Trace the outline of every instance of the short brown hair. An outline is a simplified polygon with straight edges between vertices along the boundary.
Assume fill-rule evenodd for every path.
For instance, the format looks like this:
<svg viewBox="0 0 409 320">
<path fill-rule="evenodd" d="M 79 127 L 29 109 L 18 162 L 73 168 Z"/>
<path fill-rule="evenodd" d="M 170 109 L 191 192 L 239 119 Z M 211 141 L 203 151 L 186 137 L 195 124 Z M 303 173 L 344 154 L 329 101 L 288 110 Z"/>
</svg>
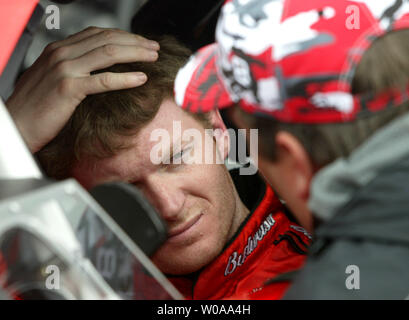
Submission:
<svg viewBox="0 0 409 320">
<path fill-rule="evenodd" d="M 346 157 L 378 129 L 409 110 L 409 103 L 407 102 L 400 106 L 389 108 L 384 111 L 376 113 L 368 117 L 345 123 L 315 124 L 294 124 L 282 123 L 273 119 L 253 116 L 236 107 L 237 111 L 248 127 L 259 129 L 260 152 L 274 162 L 277 158 L 277 153 L 275 143 L 275 136 L 280 131 L 287 131 L 296 137 L 304 147 L 315 167 L 319 168 L 328 164 L 340 157 Z M 402 88 L 407 86 L 409 81 L 409 29 L 392 32 L 376 40 L 363 56 L 356 70 L 352 84 L 352 90 L 354 94 L 373 92 L 377 93 L 390 88 Z"/>
<path fill-rule="evenodd" d="M 159 56 L 156 62 L 141 62 L 118 64 L 94 73 L 107 72 L 126 72 L 141 71 L 147 75 L 148 81 L 142 86 L 130 89 L 114 91 L 87 96 L 78 107 L 68 122 L 57 136 L 37 154 L 40 163 L 48 176 L 58 179 L 65 179 L 71 175 L 71 171 L 76 162 L 88 157 L 98 159 L 110 157 L 129 146 L 123 144 L 121 137 L 133 135 L 141 128 L 148 124 L 156 115 L 163 100 L 167 98 L 173 98 L 173 92 L 174 82 L 178 69 L 184 65 L 191 53 L 187 48 L 168 35 L 156 38 L 160 45 Z M 207 119 L 205 115 L 195 115 L 197 119 L 208 126 Z"/>
</svg>

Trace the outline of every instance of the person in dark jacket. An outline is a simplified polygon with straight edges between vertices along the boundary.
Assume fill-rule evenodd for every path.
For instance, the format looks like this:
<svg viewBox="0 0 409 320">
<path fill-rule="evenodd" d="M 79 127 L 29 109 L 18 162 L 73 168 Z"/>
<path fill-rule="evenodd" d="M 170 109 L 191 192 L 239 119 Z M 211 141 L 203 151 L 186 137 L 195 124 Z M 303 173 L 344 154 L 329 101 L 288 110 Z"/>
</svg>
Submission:
<svg viewBox="0 0 409 320">
<path fill-rule="evenodd" d="M 216 34 L 217 42 L 200 50 L 178 74 L 175 87 L 177 103 L 187 110 L 204 112 L 234 105 L 228 112 L 238 127 L 259 129 L 260 148 L 259 165 L 264 175 L 306 229 L 314 232 L 315 241 L 310 250 L 306 264 L 285 296 L 289 299 L 403 299 L 409 297 L 409 185 L 409 59 L 409 3 L 404 1 L 353 1 L 341 0 L 334 2 L 316 0 L 306 1 L 248 1 L 244 4 L 234 0 L 225 2 L 218 24 Z"/>
</svg>

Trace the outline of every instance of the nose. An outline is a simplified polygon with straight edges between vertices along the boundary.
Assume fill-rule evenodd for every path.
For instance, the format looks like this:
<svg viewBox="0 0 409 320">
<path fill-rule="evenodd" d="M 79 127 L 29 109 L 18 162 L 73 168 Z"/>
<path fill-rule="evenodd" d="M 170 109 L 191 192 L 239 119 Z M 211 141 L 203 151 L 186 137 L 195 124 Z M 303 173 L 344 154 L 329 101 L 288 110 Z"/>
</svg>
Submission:
<svg viewBox="0 0 409 320">
<path fill-rule="evenodd" d="M 143 191 L 146 196 L 151 203 L 157 210 L 163 219 L 167 221 L 175 221 L 179 219 L 182 212 L 183 207 L 185 199 L 185 195 L 183 191 L 174 183 L 163 177 L 156 176 L 148 178 L 144 184 Z"/>
</svg>

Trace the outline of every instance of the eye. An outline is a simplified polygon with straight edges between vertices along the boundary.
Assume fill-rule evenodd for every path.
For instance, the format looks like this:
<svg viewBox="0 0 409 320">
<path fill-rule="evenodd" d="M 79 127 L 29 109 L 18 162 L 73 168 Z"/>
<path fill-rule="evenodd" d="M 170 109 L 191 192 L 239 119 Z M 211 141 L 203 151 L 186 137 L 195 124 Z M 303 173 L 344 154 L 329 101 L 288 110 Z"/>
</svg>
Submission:
<svg viewBox="0 0 409 320">
<path fill-rule="evenodd" d="M 187 161 L 186 157 L 187 157 L 189 152 L 188 151 L 192 149 L 192 146 L 187 146 L 189 147 L 186 147 L 179 152 L 174 155 L 173 155 L 172 159 L 171 164 L 182 164 L 186 162 Z"/>
<path fill-rule="evenodd" d="M 175 159 L 178 163 L 179 162 L 178 160 L 182 158 L 185 152 L 185 150 L 181 150 L 180 152 L 174 155 L 172 159 L 172 163 L 175 163 Z"/>
</svg>

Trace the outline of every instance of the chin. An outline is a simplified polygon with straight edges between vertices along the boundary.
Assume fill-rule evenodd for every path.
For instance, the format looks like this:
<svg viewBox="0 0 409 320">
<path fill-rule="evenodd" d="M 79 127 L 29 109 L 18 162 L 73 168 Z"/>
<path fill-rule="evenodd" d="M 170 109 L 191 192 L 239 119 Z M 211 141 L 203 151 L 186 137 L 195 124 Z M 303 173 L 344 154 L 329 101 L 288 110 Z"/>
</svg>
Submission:
<svg viewBox="0 0 409 320">
<path fill-rule="evenodd" d="M 165 274 L 170 275 L 184 275 L 189 274 L 195 272 L 199 270 L 206 265 L 206 263 L 190 262 L 174 261 L 174 263 L 170 264 L 169 263 L 172 258 L 170 257 L 164 261 L 162 259 L 158 259 L 154 257 L 153 256 L 152 260 L 155 265 L 159 268 L 159 270 Z"/>
<path fill-rule="evenodd" d="M 197 244 L 183 250 L 178 250 L 170 247 L 163 250 L 161 249 L 151 257 L 153 262 L 163 273 L 171 275 L 181 275 L 193 273 L 201 269 L 207 265 L 218 255 L 219 251 L 217 250 L 210 250 L 211 246 L 200 246 L 200 243 Z"/>
</svg>

